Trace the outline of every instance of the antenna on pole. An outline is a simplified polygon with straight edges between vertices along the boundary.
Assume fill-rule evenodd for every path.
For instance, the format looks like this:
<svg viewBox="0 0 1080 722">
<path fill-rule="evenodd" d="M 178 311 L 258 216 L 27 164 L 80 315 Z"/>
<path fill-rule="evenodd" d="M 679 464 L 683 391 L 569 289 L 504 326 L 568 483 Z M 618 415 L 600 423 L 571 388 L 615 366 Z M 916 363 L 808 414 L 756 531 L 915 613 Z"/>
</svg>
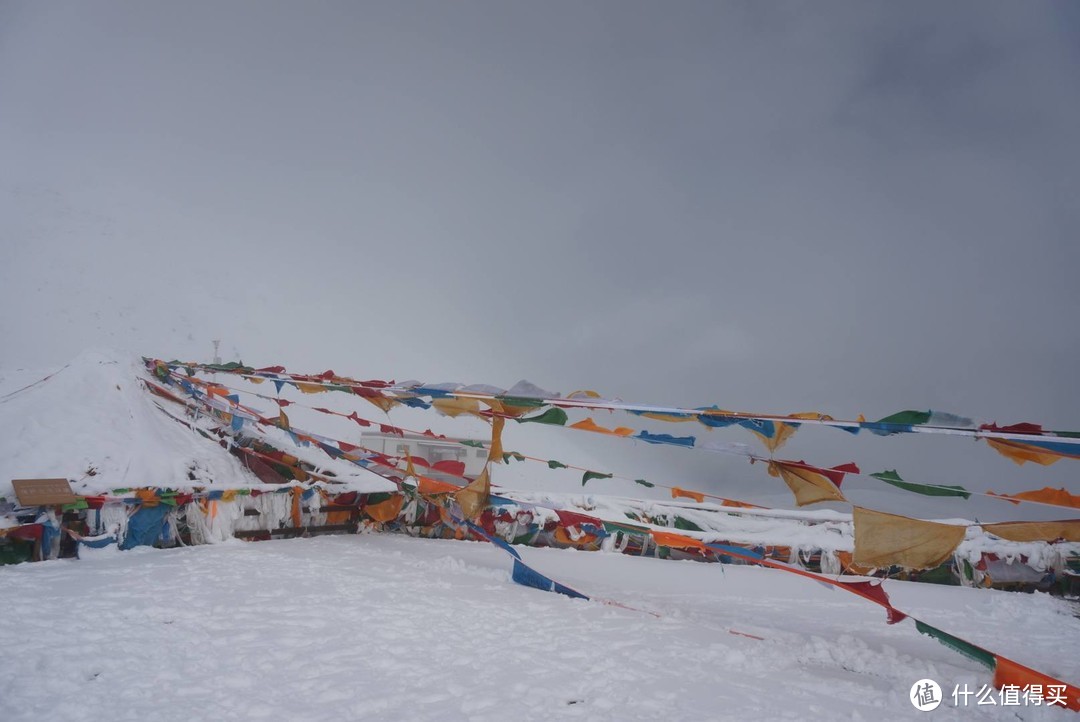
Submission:
<svg viewBox="0 0 1080 722">
<path fill-rule="evenodd" d="M 212 341 L 214 349 L 213 362 L 215 364 L 221 364 L 222 362 L 219 352 L 220 339 L 215 339 Z"/>
</svg>

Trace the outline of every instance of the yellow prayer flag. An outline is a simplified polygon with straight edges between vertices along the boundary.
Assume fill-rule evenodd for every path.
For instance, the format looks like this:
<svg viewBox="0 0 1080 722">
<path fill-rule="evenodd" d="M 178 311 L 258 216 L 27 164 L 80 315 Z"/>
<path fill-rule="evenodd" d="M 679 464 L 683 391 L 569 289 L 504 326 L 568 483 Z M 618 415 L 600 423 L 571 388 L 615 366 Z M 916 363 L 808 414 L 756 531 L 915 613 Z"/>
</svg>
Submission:
<svg viewBox="0 0 1080 722">
<path fill-rule="evenodd" d="M 914 519 L 856 507 L 853 512 L 855 547 L 853 558 L 854 563 L 864 567 L 880 568 L 895 565 L 908 569 L 926 569 L 938 567 L 949 558 L 965 537 L 967 527 Z"/>
</svg>

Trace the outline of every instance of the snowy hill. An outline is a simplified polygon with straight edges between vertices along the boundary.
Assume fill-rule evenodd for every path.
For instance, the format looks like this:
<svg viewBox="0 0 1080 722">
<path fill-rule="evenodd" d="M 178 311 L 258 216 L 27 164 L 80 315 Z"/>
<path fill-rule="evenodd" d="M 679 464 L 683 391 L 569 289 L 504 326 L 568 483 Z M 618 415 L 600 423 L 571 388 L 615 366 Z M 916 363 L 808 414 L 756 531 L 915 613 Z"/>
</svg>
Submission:
<svg viewBox="0 0 1080 722">
<path fill-rule="evenodd" d="M 4 432 L 0 437 L 0 496 L 12 497 L 11 478 L 66 478 L 74 480 L 73 489 L 78 494 L 93 494 L 116 488 L 148 485 L 161 486 L 219 485 L 240 486 L 257 482 L 237 460 L 221 448 L 198 437 L 162 414 L 137 380 L 141 373 L 135 359 L 112 351 L 86 351 L 55 372 L 45 381 L 36 374 L 7 374 L 0 382 L 0 421 Z"/>
</svg>

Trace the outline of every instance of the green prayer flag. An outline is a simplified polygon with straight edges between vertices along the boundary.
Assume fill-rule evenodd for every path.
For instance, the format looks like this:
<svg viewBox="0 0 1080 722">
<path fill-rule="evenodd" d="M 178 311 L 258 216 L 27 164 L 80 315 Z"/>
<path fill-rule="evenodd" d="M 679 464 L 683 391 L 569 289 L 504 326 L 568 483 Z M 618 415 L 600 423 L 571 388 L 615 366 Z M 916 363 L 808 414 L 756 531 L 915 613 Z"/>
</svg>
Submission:
<svg viewBox="0 0 1080 722">
<path fill-rule="evenodd" d="M 675 515 L 670 523 L 674 528 L 686 531 L 694 531 L 701 532 L 705 530 L 693 522 L 680 516 Z"/>
<path fill-rule="evenodd" d="M 635 479 L 635 483 L 639 484 L 648 488 L 652 488 L 655 487 L 655 484 L 649 482 L 644 479 Z"/>
<path fill-rule="evenodd" d="M 988 651 L 920 621 L 916 620 L 916 625 L 918 632 L 925 634 L 934 638 L 944 645 L 975 661 L 984 665 L 991 670 L 995 669 L 996 663 L 994 655 Z"/>
<path fill-rule="evenodd" d="M 957 497 L 968 499 L 971 494 L 961 486 L 927 485 L 905 482 L 894 469 L 881 472 L 873 473 L 870 476 L 892 485 L 912 492 L 930 496 Z"/>
<path fill-rule="evenodd" d="M 255 368 L 247 367 L 242 362 L 234 362 L 236 361 L 220 364 L 204 364 L 203 368 L 213 371 L 232 372 L 253 373 Z"/>
<path fill-rule="evenodd" d="M 564 468 L 568 468 L 566 465 L 556 460 L 550 460 L 546 462 L 550 469 Z"/>
<path fill-rule="evenodd" d="M 552 425 L 563 426 L 567 423 L 568 417 L 566 413 L 563 409 L 556 407 L 552 407 L 540 415 L 515 419 L 520 423 L 524 423 L 531 422 Z"/>
<path fill-rule="evenodd" d="M 612 534 L 619 532 L 626 534 L 648 535 L 649 529 L 645 527 L 623 524 L 603 520 L 602 523 L 605 533 Z"/>
<path fill-rule="evenodd" d="M 545 400 L 536 398 L 512 396 L 496 396 L 495 398 L 506 406 L 521 408 L 538 408 L 545 405 Z"/>
<path fill-rule="evenodd" d="M 507 452 L 502 455 L 503 463 L 508 463 L 511 458 L 517 461 L 525 461 L 525 457 L 518 452 Z"/>
<path fill-rule="evenodd" d="M 485 448 L 482 442 L 471 440 L 465 440 L 458 442 L 463 445 L 476 448 L 481 448 L 481 449 Z"/>
<path fill-rule="evenodd" d="M 876 423 L 884 423 L 902 425 L 920 425 L 928 423 L 931 417 L 931 411 L 926 411 L 904 410 L 881 419 Z"/>
<path fill-rule="evenodd" d="M 582 481 L 582 485 L 583 487 L 590 479 L 612 478 L 614 474 L 606 474 L 598 472 L 592 471 L 587 471 L 583 474 Z"/>
</svg>

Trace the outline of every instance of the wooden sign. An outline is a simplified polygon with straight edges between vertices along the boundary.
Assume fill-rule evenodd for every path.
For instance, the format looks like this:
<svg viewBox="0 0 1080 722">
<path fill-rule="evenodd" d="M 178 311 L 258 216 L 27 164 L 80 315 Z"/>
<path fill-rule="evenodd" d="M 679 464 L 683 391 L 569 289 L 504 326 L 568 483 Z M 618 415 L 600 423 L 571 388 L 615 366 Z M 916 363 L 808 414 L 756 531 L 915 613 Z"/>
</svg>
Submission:
<svg viewBox="0 0 1080 722">
<path fill-rule="evenodd" d="M 72 491 L 68 479 L 17 479 L 12 481 L 18 503 L 23 506 L 49 506 L 67 504 L 76 502 L 77 498 Z"/>
</svg>

